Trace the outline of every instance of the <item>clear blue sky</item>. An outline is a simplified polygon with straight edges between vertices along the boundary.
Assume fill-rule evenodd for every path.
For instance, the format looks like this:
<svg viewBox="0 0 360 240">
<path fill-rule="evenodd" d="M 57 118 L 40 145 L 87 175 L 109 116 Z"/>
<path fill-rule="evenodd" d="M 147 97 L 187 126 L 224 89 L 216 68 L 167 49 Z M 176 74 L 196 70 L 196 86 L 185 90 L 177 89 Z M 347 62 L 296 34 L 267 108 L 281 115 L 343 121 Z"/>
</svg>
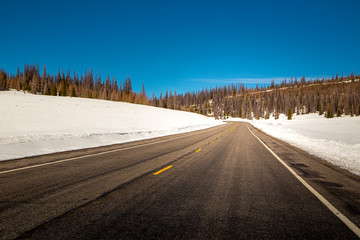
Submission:
<svg viewBox="0 0 360 240">
<path fill-rule="evenodd" d="M 140 90 L 143 82 L 149 95 L 170 89 L 180 92 L 241 81 L 262 83 L 274 78 L 281 78 L 293 76 L 322 77 L 337 73 L 347 75 L 353 71 L 357 74 L 360 70 L 360 1 L 333 0 L 291 1 L 198 1 L 194 0 L 168 1 L 138 1 L 134 0 L 124 1 L 36 1 L 0 0 L 0 66 L 9 72 L 16 72 L 17 66 L 22 69 L 25 62 L 47 66 L 48 71 L 55 73 L 60 69 L 82 72 L 92 67 L 94 71 L 101 72 L 104 77 L 107 73 L 123 81 L 127 75 L 133 79 L 134 90 Z"/>
</svg>

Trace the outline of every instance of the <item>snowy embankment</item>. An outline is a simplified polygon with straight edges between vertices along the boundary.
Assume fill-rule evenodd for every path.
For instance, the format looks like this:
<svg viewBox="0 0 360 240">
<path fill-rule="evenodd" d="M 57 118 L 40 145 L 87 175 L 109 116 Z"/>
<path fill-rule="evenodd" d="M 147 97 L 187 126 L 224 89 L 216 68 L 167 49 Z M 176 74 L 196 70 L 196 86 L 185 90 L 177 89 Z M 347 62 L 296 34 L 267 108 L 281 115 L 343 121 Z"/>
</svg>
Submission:
<svg viewBox="0 0 360 240">
<path fill-rule="evenodd" d="M 331 163 L 360 176 L 360 117 L 349 117 L 349 116 L 337 118 L 327 119 L 317 114 L 296 115 L 292 120 L 287 120 L 286 115 L 281 115 L 278 120 L 273 119 L 265 120 L 252 120 L 232 119 L 232 121 L 246 121 L 252 124 L 259 129 L 277 138 L 287 142 L 314 155 L 326 160 Z"/>
<path fill-rule="evenodd" d="M 63 151 L 107 145 L 144 139 L 192 131 L 222 124 L 222 121 L 217 121 L 198 114 L 127 103 L 90 99 L 36 95 L 15 91 L 0 92 L 0 160 L 5 160 Z"/>
</svg>

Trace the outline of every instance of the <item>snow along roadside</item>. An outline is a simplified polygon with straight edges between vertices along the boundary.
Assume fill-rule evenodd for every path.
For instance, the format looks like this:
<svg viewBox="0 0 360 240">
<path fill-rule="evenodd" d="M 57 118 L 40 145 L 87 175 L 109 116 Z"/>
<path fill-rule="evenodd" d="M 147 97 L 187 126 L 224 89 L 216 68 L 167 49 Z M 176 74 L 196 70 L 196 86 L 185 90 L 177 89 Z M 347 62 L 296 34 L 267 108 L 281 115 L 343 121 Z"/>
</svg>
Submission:
<svg viewBox="0 0 360 240">
<path fill-rule="evenodd" d="M 91 99 L 37 95 L 15 91 L 0 92 L 0 114 L 1 118 L 0 133 L 0 160 L 7 160 L 64 151 L 95 147 L 140 140 L 204 129 L 224 123 L 198 114 L 134 104 Z"/>
<path fill-rule="evenodd" d="M 285 115 L 281 115 L 279 120 L 270 119 L 265 121 L 264 119 L 258 120 L 230 119 L 230 121 L 245 121 L 250 123 L 259 129 L 274 137 L 282 140 L 290 144 L 306 151 L 329 162 L 334 165 L 338 166 L 360 176 L 360 117 L 346 117 L 327 119 L 316 114 L 297 115 L 294 120 L 287 120 Z"/>
</svg>

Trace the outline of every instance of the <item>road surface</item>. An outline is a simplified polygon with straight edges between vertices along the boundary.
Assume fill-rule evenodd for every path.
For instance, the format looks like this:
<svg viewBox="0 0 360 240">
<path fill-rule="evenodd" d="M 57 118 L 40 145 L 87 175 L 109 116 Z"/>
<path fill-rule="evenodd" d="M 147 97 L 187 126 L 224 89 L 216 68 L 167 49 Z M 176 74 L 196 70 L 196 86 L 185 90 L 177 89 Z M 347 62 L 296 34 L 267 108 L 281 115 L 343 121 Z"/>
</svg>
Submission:
<svg viewBox="0 0 360 240">
<path fill-rule="evenodd" d="M 348 173 L 287 144 L 268 136 L 246 123 L 230 123 L 213 128 L 184 134 L 104 147 L 68 152 L 10 161 L 0 163 L 0 239 L 206 239 L 358 239 L 356 232 L 360 223 L 360 178 Z M 353 225 L 346 223 L 305 186 L 307 184 Z M 284 164 L 292 169 L 287 169 Z"/>
</svg>

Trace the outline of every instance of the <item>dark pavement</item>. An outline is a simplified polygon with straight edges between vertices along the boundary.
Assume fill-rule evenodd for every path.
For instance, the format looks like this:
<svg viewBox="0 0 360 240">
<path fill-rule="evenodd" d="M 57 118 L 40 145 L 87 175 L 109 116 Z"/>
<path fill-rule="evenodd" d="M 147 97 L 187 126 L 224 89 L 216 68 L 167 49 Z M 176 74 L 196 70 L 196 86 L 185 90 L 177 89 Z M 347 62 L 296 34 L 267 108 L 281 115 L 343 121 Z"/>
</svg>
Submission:
<svg viewBox="0 0 360 240">
<path fill-rule="evenodd" d="M 230 123 L 215 128 L 179 135 L 118 145 L 31 158 L 0 163 L 0 233 L 1 239 L 81 239 L 359 239 L 356 235 L 289 172 L 251 133 L 245 123 Z M 358 227 L 360 222 L 360 178 L 350 174 L 287 144 L 272 138 L 248 125 L 257 136 L 304 179 Z M 54 163 L 12 172 L 1 173 L 10 169 L 43 164 L 48 162 Z M 62 159 L 71 159 L 61 162 L 55 162 Z"/>
</svg>

